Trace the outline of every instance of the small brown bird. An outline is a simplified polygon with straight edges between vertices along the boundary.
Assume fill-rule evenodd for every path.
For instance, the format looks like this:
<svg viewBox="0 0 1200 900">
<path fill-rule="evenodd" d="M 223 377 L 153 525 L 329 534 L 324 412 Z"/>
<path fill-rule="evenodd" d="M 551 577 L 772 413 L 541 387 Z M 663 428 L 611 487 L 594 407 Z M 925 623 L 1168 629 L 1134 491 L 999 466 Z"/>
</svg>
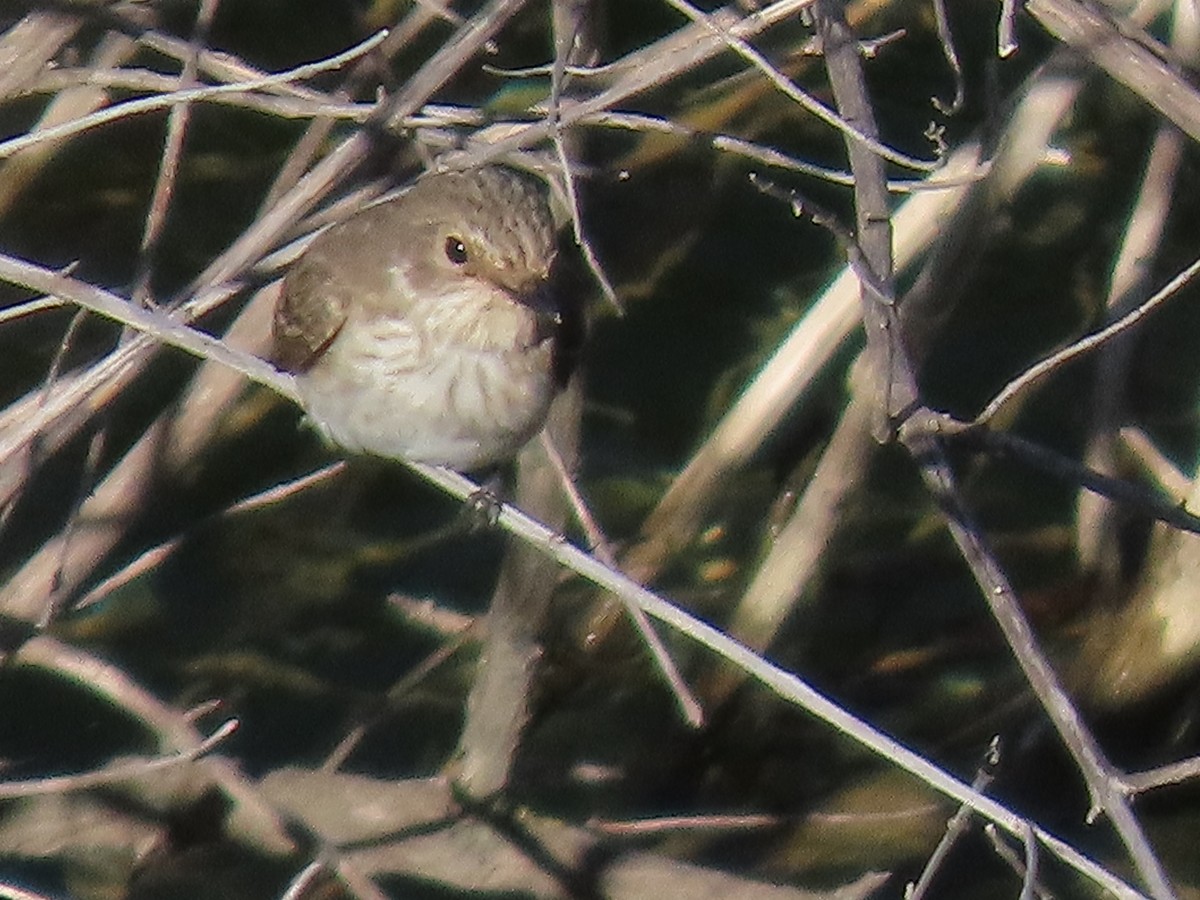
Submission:
<svg viewBox="0 0 1200 900">
<path fill-rule="evenodd" d="M 360 211 L 318 237 L 286 277 L 273 322 L 274 361 L 294 375 L 309 418 L 330 441 L 350 451 L 472 470 L 509 458 L 541 428 L 554 395 L 567 376 L 570 335 L 578 332 L 578 312 L 552 290 L 551 276 L 556 256 L 556 232 L 543 188 L 531 178 L 504 167 L 492 166 L 469 171 L 424 176 L 403 194 Z"/>
</svg>

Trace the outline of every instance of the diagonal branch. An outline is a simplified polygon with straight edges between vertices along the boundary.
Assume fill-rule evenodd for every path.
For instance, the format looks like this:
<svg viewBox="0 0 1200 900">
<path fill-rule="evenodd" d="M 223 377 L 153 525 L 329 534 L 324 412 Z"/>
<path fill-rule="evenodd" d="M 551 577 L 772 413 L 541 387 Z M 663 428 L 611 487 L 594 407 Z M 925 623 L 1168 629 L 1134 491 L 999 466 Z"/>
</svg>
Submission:
<svg viewBox="0 0 1200 900">
<path fill-rule="evenodd" d="M 1115 768 L 1108 761 L 1039 648 L 1012 587 L 960 497 L 956 482 L 936 430 L 905 429 L 902 434 L 906 447 L 920 467 L 922 479 L 946 515 L 950 533 L 980 587 L 1025 676 L 1083 775 L 1093 801 L 1089 819 L 1100 813 L 1108 815 L 1144 881 L 1155 898 L 1173 898 L 1174 892 L 1124 793 L 1120 790 Z M 886 425 L 894 425 L 898 414 L 919 404 L 919 395 L 915 375 L 898 323 L 895 306 L 888 301 L 892 281 L 887 198 L 882 162 L 858 143 L 848 142 L 847 148 L 855 178 L 855 201 L 861 251 L 874 284 L 864 283 L 862 300 L 868 357 L 873 365 Z M 860 59 L 839 0 L 822 0 L 815 9 L 834 96 L 847 119 L 866 131 L 875 129 Z"/>
</svg>

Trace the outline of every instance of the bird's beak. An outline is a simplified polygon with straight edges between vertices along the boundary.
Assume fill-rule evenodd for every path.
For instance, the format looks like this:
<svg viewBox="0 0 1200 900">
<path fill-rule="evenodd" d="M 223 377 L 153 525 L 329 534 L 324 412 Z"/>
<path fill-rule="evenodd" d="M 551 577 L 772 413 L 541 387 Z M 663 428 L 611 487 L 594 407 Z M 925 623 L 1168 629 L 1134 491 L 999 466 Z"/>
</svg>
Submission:
<svg viewBox="0 0 1200 900">
<path fill-rule="evenodd" d="M 542 279 L 527 290 L 514 293 L 514 300 L 531 310 L 535 315 L 535 339 L 538 344 L 555 336 L 562 325 L 562 314 L 555 294 L 550 283 Z"/>
</svg>

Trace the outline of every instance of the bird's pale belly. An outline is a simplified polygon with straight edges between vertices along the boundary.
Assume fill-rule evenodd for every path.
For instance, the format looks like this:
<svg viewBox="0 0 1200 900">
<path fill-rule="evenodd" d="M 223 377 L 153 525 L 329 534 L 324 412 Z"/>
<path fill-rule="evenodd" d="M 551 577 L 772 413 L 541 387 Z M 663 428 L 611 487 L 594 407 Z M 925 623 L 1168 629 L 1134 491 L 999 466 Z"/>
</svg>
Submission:
<svg viewBox="0 0 1200 900">
<path fill-rule="evenodd" d="M 310 419 L 330 441 L 352 451 L 443 465 L 464 471 L 478 468 L 511 456 L 537 431 L 554 394 L 550 340 L 532 347 L 493 351 L 449 345 L 432 346 L 415 334 L 401 329 L 388 334 L 367 334 L 355 323 L 343 331 L 313 368 L 296 379 Z"/>
</svg>

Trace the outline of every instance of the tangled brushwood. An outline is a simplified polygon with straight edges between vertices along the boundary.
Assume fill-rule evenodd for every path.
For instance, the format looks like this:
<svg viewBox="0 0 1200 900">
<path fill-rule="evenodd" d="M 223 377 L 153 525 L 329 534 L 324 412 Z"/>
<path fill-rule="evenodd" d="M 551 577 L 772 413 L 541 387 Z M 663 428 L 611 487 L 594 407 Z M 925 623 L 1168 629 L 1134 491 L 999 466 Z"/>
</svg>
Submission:
<svg viewBox="0 0 1200 900">
<path fill-rule="evenodd" d="M 1197 390 L 1200 91 L 1194 87 L 1200 31 L 1192 6 L 1040 0 L 985 6 L 855 0 L 298 0 L 283 5 L 211 0 L 9 0 L 0 14 L 0 896 L 25 898 L 530 896 L 552 898 L 1184 897 L 1200 889 L 1195 852 L 1200 543 Z"/>
</svg>

